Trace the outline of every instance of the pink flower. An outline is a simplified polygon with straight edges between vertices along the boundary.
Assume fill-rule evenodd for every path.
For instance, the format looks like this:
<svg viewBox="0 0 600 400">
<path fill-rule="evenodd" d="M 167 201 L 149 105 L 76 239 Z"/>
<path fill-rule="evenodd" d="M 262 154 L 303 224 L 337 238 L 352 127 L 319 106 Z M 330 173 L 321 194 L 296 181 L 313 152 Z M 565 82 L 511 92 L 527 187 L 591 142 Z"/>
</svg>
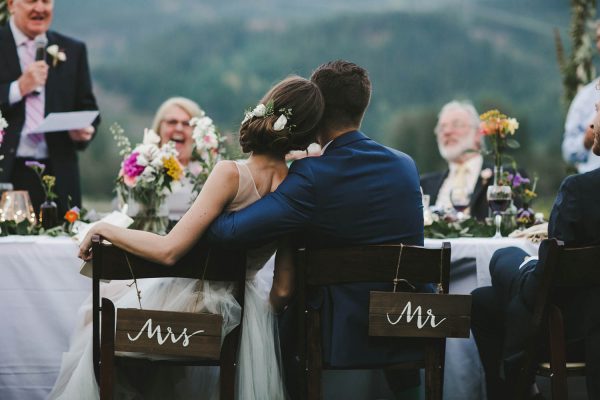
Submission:
<svg viewBox="0 0 600 400">
<path fill-rule="evenodd" d="M 145 167 L 137 164 L 137 158 L 139 154 L 138 152 L 133 152 L 130 156 L 125 159 L 123 163 L 123 167 L 122 167 L 124 179 L 127 180 L 127 178 L 135 178 L 141 174 L 144 171 Z M 135 184 L 135 179 L 133 181 Z"/>
</svg>

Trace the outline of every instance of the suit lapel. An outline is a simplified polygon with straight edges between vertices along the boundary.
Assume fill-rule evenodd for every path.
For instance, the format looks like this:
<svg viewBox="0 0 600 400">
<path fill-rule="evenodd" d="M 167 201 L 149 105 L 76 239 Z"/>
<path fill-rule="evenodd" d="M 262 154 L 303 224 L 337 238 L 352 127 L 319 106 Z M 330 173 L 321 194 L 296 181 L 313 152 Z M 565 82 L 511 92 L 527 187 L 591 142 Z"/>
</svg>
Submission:
<svg viewBox="0 0 600 400">
<path fill-rule="evenodd" d="M 470 208 L 472 209 L 478 202 L 481 196 L 486 196 L 486 192 L 488 184 L 491 178 L 487 178 L 484 182 L 481 176 L 481 171 L 484 171 L 486 169 L 490 169 L 490 166 L 484 163 L 482 166 L 481 170 L 471 197 Z"/>
<path fill-rule="evenodd" d="M 21 75 L 21 70 L 19 60 L 15 43 L 14 38 L 8 24 L 4 28 L 0 30 L 0 54 L 5 55 L 7 57 L 2 57 L 3 59 L 4 66 L 9 73 L 6 75 L 17 77 Z"/>
</svg>

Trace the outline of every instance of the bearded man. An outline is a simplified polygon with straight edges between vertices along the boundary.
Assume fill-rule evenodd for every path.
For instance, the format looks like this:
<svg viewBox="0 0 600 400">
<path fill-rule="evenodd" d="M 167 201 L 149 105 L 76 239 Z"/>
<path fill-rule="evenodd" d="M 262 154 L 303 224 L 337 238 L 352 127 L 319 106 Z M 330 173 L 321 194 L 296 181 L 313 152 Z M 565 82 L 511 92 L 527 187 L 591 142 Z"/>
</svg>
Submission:
<svg viewBox="0 0 600 400">
<path fill-rule="evenodd" d="M 483 158 L 480 153 L 482 146 L 482 138 L 479 132 L 480 119 L 475 107 L 468 101 L 455 101 L 448 102 L 443 106 L 438 116 L 438 120 L 435 130 L 440 155 L 448 162 L 448 170 L 430 173 L 421 176 L 421 184 L 424 194 L 430 195 L 430 204 L 445 210 L 449 210 L 453 208 L 450 198 L 451 190 L 457 188 L 464 189 L 471 194 L 469 206 L 464 212 L 475 218 L 482 219 L 488 216 L 488 206 L 486 198 L 487 187 L 492 181 L 492 167 L 484 164 Z"/>
</svg>

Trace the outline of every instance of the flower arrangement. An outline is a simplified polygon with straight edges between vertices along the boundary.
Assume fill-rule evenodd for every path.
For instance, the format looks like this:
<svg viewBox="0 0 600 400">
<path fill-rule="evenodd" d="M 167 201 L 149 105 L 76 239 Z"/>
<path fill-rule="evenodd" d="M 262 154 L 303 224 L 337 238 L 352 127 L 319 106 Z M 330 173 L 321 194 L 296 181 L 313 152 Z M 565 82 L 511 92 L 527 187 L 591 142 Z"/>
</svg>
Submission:
<svg viewBox="0 0 600 400">
<path fill-rule="evenodd" d="M 120 149 L 120 155 L 124 157 L 116 182 L 117 186 L 116 190 L 125 204 L 130 198 L 135 201 L 140 208 L 137 213 L 132 211 L 139 220 L 139 224 L 134 222 L 133 228 L 155 231 L 163 234 L 168 220 L 155 223 L 150 220 L 166 216 L 159 215 L 159 211 L 165 200 L 167 194 L 171 189 L 172 182 L 180 180 L 183 175 L 183 168 L 177 159 L 178 153 L 173 143 L 168 143 L 160 146 L 160 137 L 153 130 L 145 129 L 143 142 L 132 149 L 129 140 L 124 135 L 123 130 L 118 124 L 114 124 L 110 129 Z M 146 218 L 150 225 L 145 225 L 140 218 Z"/>
<path fill-rule="evenodd" d="M 193 128 L 192 137 L 194 140 L 194 145 L 192 155 L 192 162 L 186 174 L 187 178 L 192 182 L 194 197 L 199 193 L 208 176 L 218 161 L 225 157 L 225 152 L 223 144 L 225 139 L 219 134 L 211 118 L 210 119 L 204 112 L 199 116 L 191 119 L 190 124 Z"/>
<path fill-rule="evenodd" d="M 26 161 L 25 165 L 33 170 L 37 175 L 44 192 L 47 201 L 57 198 L 57 196 L 54 192 L 53 189 L 56 183 L 56 177 L 49 175 L 43 175 L 46 165 L 37 161 Z"/>
<path fill-rule="evenodd" d="M 530 208 L 531 203 L 537 196 L 536 190 L 538 177 L 534 177 L 533 184 L 530 179 L 521 176 L 519 172 L 514 173 L 516 174 L 507 173 L 506 181 L 511 187 L 514 199 L 519 201 L 522 206 L 517 210 L 516 219 L 518 226 L 527 227 L 533 225 L 535 221 L 535 214 L 534 210 Z"/>
<path fill-rule="evenodd" d="M 519 143 L 512 138 L 519 127 L 518 121 L 514 118 L 510 118 L 496 109 L 493 109 L 480 115 L 480 132 L 490 140 L 491 144 L 491 148 L 490 152 L 494 157 L 495 173 L 494 178 L 496 183 L 501 183 L 497 180 L 501 178 L 502 164 L 506 148 L 519 148 Z"/>
</svg>

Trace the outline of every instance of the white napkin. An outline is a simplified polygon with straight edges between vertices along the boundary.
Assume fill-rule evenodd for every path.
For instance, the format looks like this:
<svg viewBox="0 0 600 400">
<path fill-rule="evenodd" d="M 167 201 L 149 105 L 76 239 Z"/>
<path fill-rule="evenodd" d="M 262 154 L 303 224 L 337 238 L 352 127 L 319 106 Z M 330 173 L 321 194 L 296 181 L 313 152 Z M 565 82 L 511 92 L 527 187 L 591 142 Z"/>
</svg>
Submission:
<svg viewBox="0 0 600 400">
<path fill-rule="evenodd" d="M 88 232 L 93 226 L 99 222 L 105 222 L 120 227 L 127 228 L 134 220 L 122 212 L 114 211 L 113 212 L 104 217 L 99 221 L 89 224 L 78 221 L 76 221 L 73 228 L 77 230 L 77 234 L 73 238 L 80 244 L 86 236 Z M 90 262 L 83 261 L 81 266 L 80 273 L 81 274 L 90 278 L 93 278 L 92 269 L 92 263 Z"/>
<path fill-rule="evenodd" d="M 548 223 L 544 223 L 532 226 L 524 230 L 516 230 L 509 234 L 509 237 L 514 238 L 525 238 L 532 241 L 536 243 L 548 238 Z"/>
</svg>

